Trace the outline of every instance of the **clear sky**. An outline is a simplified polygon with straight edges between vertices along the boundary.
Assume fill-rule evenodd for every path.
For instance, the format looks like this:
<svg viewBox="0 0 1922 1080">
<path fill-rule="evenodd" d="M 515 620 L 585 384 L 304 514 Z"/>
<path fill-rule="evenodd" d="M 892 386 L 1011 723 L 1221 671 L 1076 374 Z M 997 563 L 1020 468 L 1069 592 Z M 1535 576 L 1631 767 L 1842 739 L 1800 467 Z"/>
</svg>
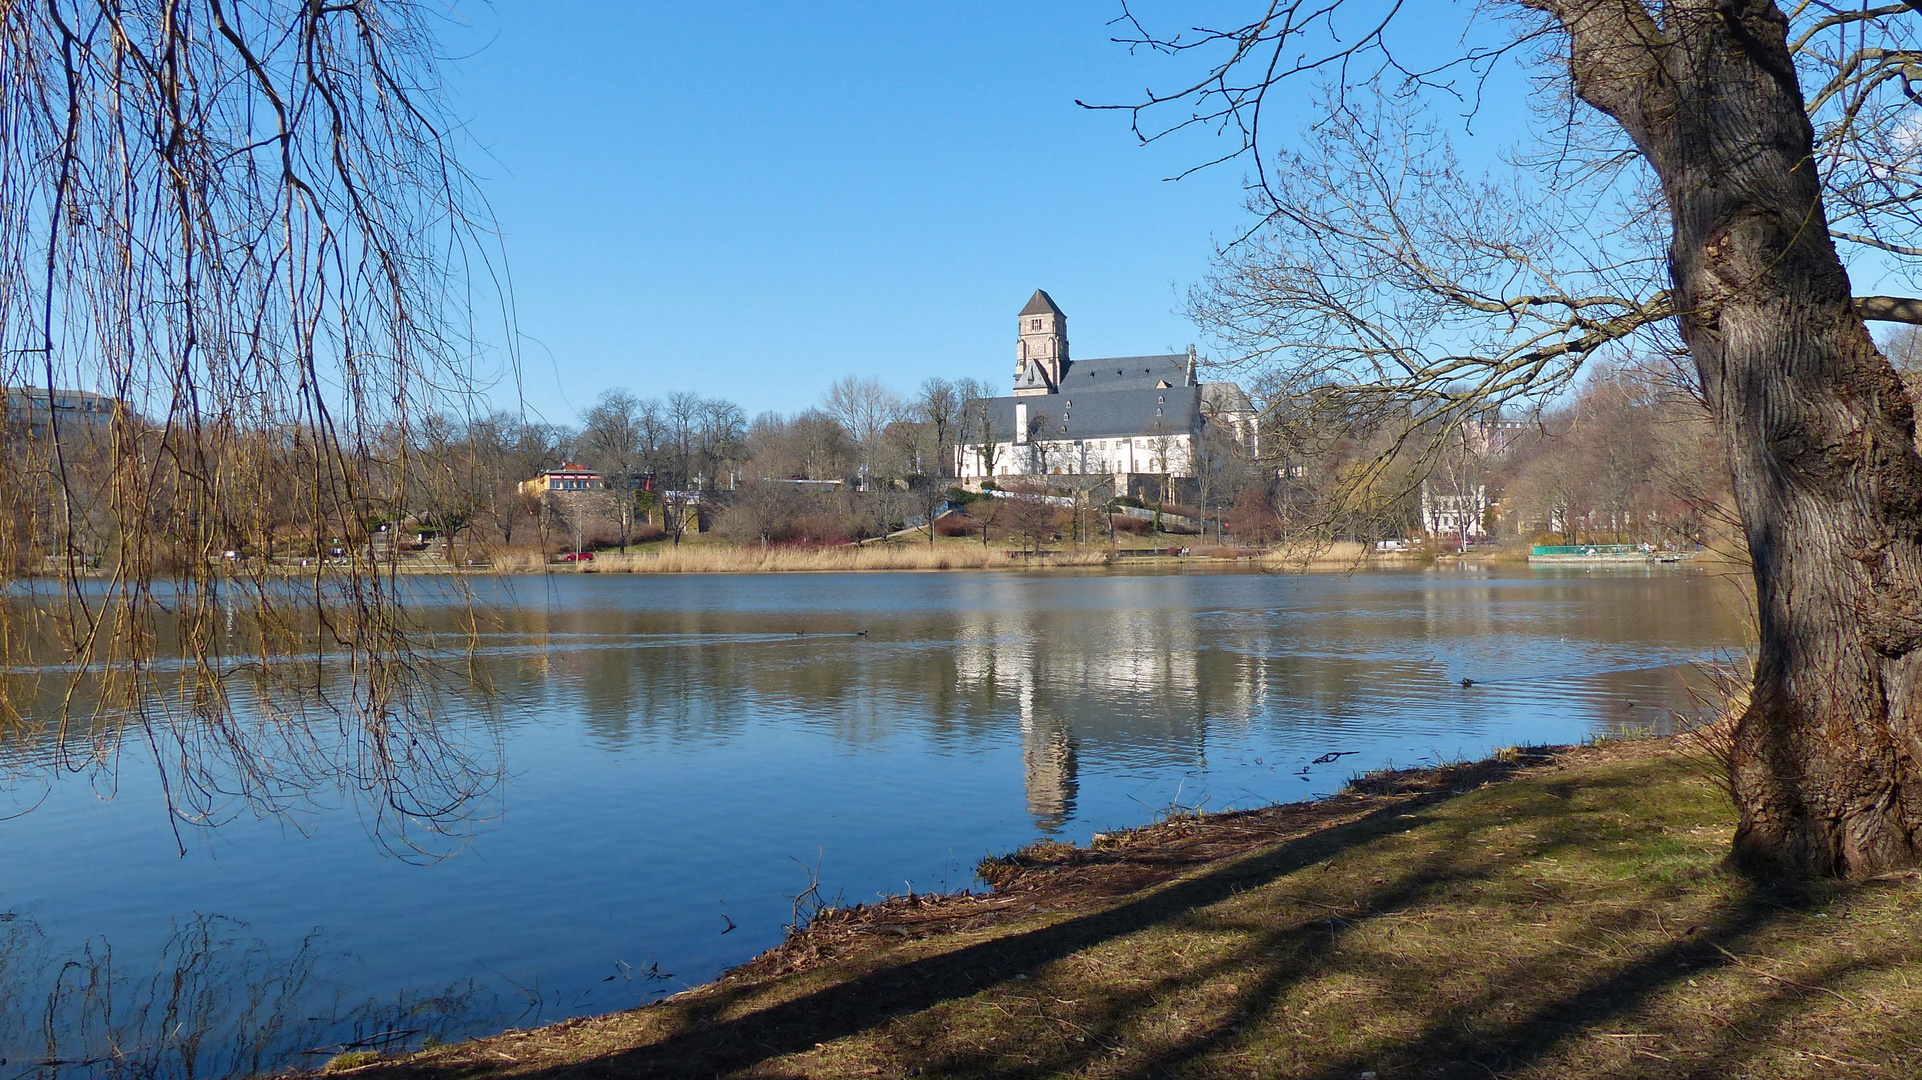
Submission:
<svg viewBox="0 0 1922 1080">
<path fill-rule="evenodd" d="M 453 38 L 452 102 L 485 152 L 472 162 L 503 230 L 524 342 L 522 391 L 531 413 L 567 423 L 603 389 L 620 386 L 648 396 L 683 389 L 731 398 L 751 413 L 807 407 L 841 374 L 872 375 L 905 392 L 927 377 L 1011 378 L 1016 313 L 1035 288 L 1046 288 L 1067 313 L 1074 353 L 1092 357 L 1184 349 L 1198 334 L 1179 312 L 1182 291 L 1205 271 L 1212 238 L 1242 224 L 1239 165 L 1172 184 L 1163 179 L 1197 160 L 1197 145 L 1138 147 L 1122 114 L 1085 111 L 1074 100 L 1129 101 L 1167 67 L 1110 42 L 1118 0 L 938 5 L 890 3 L 546 3 L 500 0 L 489 10 L 468 10 L 473 39 Z"/>
<path fill-rule="evenodd" d="M 1112 42 L 1120 0 L 930 4 L 839 0 L 829 3 L 497 0 L 455 8 L 468 25 L 449 32 L 451 102 L 482 150 L 470 160 L 502 228 L 523 340 L 520 386 L 497 386 L 495 402 L 564 424 L 611 386 L 653 396 L 681 389 L 730 398 L 752 413 L 808 407 L 842 374 L 873 376 L 906 393 L 930 376 L 1006 382 L 1012 375 L 1015 314 L 1035 288 L 1046 288 L 1068 315 L 1073 353 L 1085 357 L 1181 350 L 1200 335 L 1180 311 L 1185 290 L 1206 272 L 1213 240 L 1245 229 L 1239 162 L 1172 183 L 1167 178 L 1226 148 L 1203 137 L 1141 147 L 1123 113 L 1087 111 L 1076 100 L 1123 103 L 1175 82 L 1177 67 Z M 1456 55 L 1473 4 L 1427 0 L 1397 16 L 1397 49 Z M 1470 161 L 1519 135 L 1526 82 L 1509 71 L 1480 102 Z M 1246 5 L 1134 0 L 1154 30 L 1175 31 L 1225 6 L 1221 24 Z M 1271 117 L 1272 132 L 1307 120 L 1305 82 L 1282 101 L 1297 117 Z M 1884 267 L 1856 265 L 1858 292 L 1889 285 Z"/>
</svg>

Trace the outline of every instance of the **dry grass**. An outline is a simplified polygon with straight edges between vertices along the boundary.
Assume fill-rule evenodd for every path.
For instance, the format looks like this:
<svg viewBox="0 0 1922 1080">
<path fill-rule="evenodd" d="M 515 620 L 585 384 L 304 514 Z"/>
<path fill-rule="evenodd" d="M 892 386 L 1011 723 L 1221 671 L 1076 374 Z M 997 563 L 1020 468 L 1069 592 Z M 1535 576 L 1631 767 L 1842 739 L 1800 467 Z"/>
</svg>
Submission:
<svg viewBox="0 0 1922 1080">
<path fill-rule="evenodd" d="M 764 549 L 707 540 L 639 547 L 626 553 L 599 551 L 592 562 L 557 565 L 534 549 L 511 549 L 493 554 L 489 569 L 496 573 L 566 572 L 605 573 L 750 573 L 773 572 L 915 571 L 1098 567 L 1116 561 L 1108 547 L 1062 548 L 1037 557 L 1011 557 L 1012 541 L 998 541 L 988 547 L 966 539 L 944 539 L 933 545 L 909 539 L 827 548 L 777 546 Z M 1344 542 L 1325 547 L 1273 549 L 1250 557 L 1237 549 L 1253 566 L 1282 571 L 1351 571 L 1366 567 L 1369 551 L 1360 543 Z M 1195 543 L 1194 538 L 1154 536 L 1144 546 L 1152 549 L 1188 546 L 1195 561 L 1218 562 L 1212 555 L 1221 549 Z"/>
<path fill-rule="evenodd" d="M 1922 895 L 1913 881 L 1775 892 L 1722 871 L 1731 818 L 1713 783 L 1676 760 L 1664 742 L 1517 754 L 1514 762 L 1369 776 L 1341 799 L 1171 822 L 1078 847 L 1045 844 L 983 866 L 997 886 L 989 896 L 918 898 L 826 914 L 782 947 L 717 982 L 644 1009 L 447 1047 L 355 1071 L 412 1078 L 678 1076 L 805 1077 L 1491 1077 L 1571 1078 L 1915 1076 L 1922 1059 Z"/>
<path fill-rule="evenodd" d="M 534 548 L 509 548 L 489 552 L 489 571 L 496 573 L 521 573 L 538 572 L 546 568 L 549 559 L 544 552 Z"/>
<path fill-rule="evenodd" d="M 1066 551 L 1033 559 L 1009 558 L 1007 545 L 984 546 L 958 541 L 931 545 L 923 543 L 876 543 L 856 547 L 812 548 L 782 547 L 762 548 L 711 543 L 664 546 L 625 554 L 603 553 L 582 569 L 618 573 L 740 573 L 814 571 L 889 571 L 993 569 L 1106 565 L 1110 558 L 1105 550 Z"/>
<path fill-rule="evenodd" d="M 1296 544 L 1279 546 L 1264 553 L 1258 560 L 1261 564 L 1288 570 L 1357 570 L 1365 567 L 1372 553 L 1366 545 L 1352 541 L 1341 541 L 1325 544 Z"/>
</svg>

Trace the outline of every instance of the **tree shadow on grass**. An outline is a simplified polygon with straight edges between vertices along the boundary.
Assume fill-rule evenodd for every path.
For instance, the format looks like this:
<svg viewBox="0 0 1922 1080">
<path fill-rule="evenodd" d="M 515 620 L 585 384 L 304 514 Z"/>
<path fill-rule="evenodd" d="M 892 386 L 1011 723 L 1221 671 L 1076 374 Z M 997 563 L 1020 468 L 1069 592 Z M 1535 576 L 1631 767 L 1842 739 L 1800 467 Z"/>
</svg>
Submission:
<svg viewBox="0 0 1922 1080">
<path fill-rule="evenodd" d="M 1334 979 L 1367 980 L 1344 952 L 1363 933 L 1393 932 L 1394 920 L 1428 916 L 1428 904 L 1483 889 L 1523 858 L 1553 858 L 1594 845 L 1616 825 L 1556 811 L 1512 818 L 1535 831 L 1514 851 L 1482 851 L 1490 818 L 1433 813 L 1457 795 L 1441 792 L 1396 803 L 1093 913 L 875 970 L 744 1015 L 731 1015 L 754 988 L 722 988 L 683 1005 L 678 1032 L 645 1046 L 623 1049 L 554 1069 L 512 1070 L 530 1076 L 834 1075 L 834 1062 L 777 1062 L 855 1036 L 871 1044 L 854 1051 L 870 1074 L 940 1076 L 1095 1074 L 1144 1078 L 1175 1075 L 1432 1076 L 1504 1075 L 1574 1059 L 1589 1063 L 1580 1076 L 1727 1075 L 1758 1051 L 1757 1034 L 1804 1013 L 1827 986 L 1874 969 L 1868 961 L 1832 961 L 1742 996 L 1743 1016 L 1689 1043 L 1686 1061 L 1663 1035 L 1597 1029 L 1646 1014 L 1681 985 L 1737 967 L 1757 936 L 1821 903 L 1815 894 L 1773 892 L 1727 880 L 1691 924 L 1664 931 L 1659 944 L 1597 949 L 1647 933 L 1648 911 L 1631 906 L 1586 911 L 1550 938 L 1478 966 L 1465 989 L 1445 966 L 1432 973 L 1435 999 L 1405 1010 L 1400 1030 L 1356 1033 L 1341 1045 L 1316 1045 L 1316 1032 L 1353 1028 L 1340 1017 L 1292 1026 L 1291 995 Z M 1282 879 L 1420 829 L 1428 844 L 1423 855 L 1379 858 L 1380 870 L 1360 891 L 1333 905 L 1264 893 Z M 1129 958 L 1125 979 L 1077 982 L 1069 1001 L 1030 976 L 1071 957 L 1079 965 L 1106 946 L 1133 946 L 1140 934 L 1184 935 L 1171 960 Z M 492 1071 L 482 1065 L 427 1061 L 397 1071 L 440 1080 Z M 1506 769 L 1489 762 L 1469 782 L 1498 779 Z M 1575 901 L 1544 885 L 1543 904 Z M 1273 918 L 1281 903 L 1293 903 L 1302 913 Z"/>
</svg>

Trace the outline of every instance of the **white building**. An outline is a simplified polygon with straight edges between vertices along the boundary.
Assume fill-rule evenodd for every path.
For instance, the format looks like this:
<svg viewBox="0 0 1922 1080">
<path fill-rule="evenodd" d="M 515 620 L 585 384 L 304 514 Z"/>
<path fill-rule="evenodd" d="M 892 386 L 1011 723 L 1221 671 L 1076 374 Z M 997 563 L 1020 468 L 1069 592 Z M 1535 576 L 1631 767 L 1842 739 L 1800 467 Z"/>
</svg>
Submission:
<svg viewBox="0 0 1922 1080">
<path fill-rule="evenodd" d="M 1012 394 L 973 402 L 963 419 L 964 433 L 957 450 L 957 475 L 966 482 L 1045 475 L 1113 477 L 1117 491 L 1128 492 L 1135 477 L 1167 479 L 1195 476 L 1195 446 L 1209 424 L 1229 425 L 1238 441 L 1250 444 L 1255 437 L 1255 413 L 1239 387 L 1232 383 L 1199 383 L 1194 353 L 1070 360 L 1064 315 L 1044 291 L 1037 290 L 1019 316 L 1016 369 Z"/>
<path fill-rule="evenodd" d="M 1459 494 L 1437 492 L 1432 484 L 1424 483 L 1421 492 L 1421 512 L 1423 529 L 1440 541 L 1478 541 L 1490 535 L 1484 525 L 1489 506 L 1486 485 L 1476 484 Z"/>
</svg>

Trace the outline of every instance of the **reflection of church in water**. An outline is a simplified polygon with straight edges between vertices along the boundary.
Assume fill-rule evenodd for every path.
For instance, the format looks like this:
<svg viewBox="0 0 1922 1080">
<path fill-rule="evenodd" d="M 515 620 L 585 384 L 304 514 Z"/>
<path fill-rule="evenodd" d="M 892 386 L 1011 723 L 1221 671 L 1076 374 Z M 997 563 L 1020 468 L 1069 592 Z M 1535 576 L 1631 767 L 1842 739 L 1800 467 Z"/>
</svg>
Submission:
<svg viewBox="0 0 1922 1080">
<path fill-rule="evenodd" d="M 1037 829 L 1046 835 L 1060 831 L 1075 814 L 1080 788 L 1082 739 L 1132 748 L 1130 752 L 1172 766 L 1206 766 L 1208 719 L 1244 721 L 1265 709 L 1267 679 L 1262 660 L 1244 653 L 1204 650 L 1189 619 L 1121 618 L 1106 626 L 1099 641 L 1077 649 L 1075 634 L 1053 635 L 1020 615 L 974 613 L 964 616 L 955 662 L 961 687 L 1012 701 L 1018 714 L 1025 803 Z"/>
<path fill-rule="evenodd" d="M 1048 833 L 1058 830 L 1072 814 L 1078 789 L 1076 740 L 1068 725 L 1050 710 L 1036 708 L 1033 665 L 1022 665 L 1019 684 L 1020 727 L 1027 808 L 1041 831 Z"/>
</svg>

